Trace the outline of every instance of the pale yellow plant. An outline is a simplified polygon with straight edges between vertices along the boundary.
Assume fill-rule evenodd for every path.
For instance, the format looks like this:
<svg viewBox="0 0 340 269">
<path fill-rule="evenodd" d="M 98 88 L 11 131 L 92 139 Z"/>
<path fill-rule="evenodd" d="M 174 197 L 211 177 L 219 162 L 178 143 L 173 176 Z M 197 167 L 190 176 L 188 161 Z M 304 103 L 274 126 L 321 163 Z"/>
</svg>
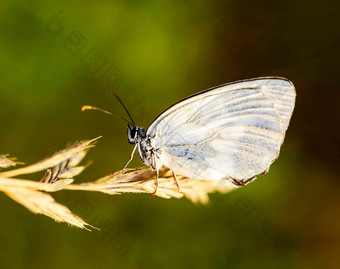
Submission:
<svg viewBox="0 0 340 269">
<path fill-rule="evenodd" d="M 58 152 L 47 158 L 34 164 L 20 168 L 6 171 L 0 173 L 0 190 L 6 194 L 11 198 L 35 213 L 45 215 L 59 222 L 64 222 L 82 228 L 94 227 L 87 223 L 78 216 L 74 214 L 65 206 L 55 201 L 53 197 L 48 193 L 64 190 L 96 191 L 112 195 L 127 193 L 147 193 L 164 198 L 178 198 L 185 197 L 195 203 L 201 203 L 206 204 L 209 200 L 208 194 L 218 191 L 224 193 L 232 190 L 235 188 L 229 181 L 205 181 L 186 178 L 177 174 L 178 186 L 170 170 L 164 167 L 160 172 L 158 182 L 158 187 L 155 194 L 155 183 L 156 173 L 148 168 L 130 169 L 125 169 L 101 178 L 93 182 L 77 184 L 72 184 L 75 176 L 78 175 L 87 167 L 79 164 L 85 156 L 88 151 L 100 137 L 93 139 L 80 142 L 68 148 Z M 16 176 L 40 172 L 45 170 L 45 174 L 40 182 L 29 180 L 15 178 Z M 0 155 L 0 168 L 7 168 L 19 164 L 15 160 L 4 155 Z"/>
</svg>

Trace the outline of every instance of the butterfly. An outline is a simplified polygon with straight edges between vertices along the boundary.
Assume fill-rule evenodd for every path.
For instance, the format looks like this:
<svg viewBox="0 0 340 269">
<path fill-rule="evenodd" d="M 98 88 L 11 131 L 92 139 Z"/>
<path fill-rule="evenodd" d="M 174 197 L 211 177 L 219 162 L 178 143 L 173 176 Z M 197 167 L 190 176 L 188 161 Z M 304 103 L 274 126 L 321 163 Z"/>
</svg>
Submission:
<svg viewBox="0 0 340 269">
<path fill-rule="evenodd" d="M 266 173 L 273 162 L 277 159 L 294 109 L 296 93 L 293 83 L 285 78 L 277 77 L 261 77 L 224 84 L 198 93 L 181 100 L 168 108 L 158 116 L 147 130 L 136 125 L 121 100 L 116 96 L 127 112 L 132 122 L 129 121 L 127 132 L 128 142 L 135 145 L 126 167 L 132 159 L 137 148 L 141 160 L 158 174 L 159 169 L 164 165 L 173 171 L 175 180 L 177 174 L 190 178 L 210 181 L 229 180 L 236 186 L 243 186 L 255 179 L 257 175 Z M 85 109 L 99 109 L 94 107 L 85 106 Z"/>
</svg>

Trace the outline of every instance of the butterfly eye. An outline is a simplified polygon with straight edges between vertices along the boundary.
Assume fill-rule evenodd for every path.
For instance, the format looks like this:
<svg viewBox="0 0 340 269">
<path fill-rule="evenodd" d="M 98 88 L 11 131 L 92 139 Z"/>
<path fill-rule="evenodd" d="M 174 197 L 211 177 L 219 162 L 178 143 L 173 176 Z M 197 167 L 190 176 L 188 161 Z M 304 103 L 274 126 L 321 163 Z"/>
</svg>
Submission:
<svg viewBox="0 0 340 269">
<path fill-rule="evenodd" d="M 135 126 L 132 126 L 128 125 L 127 134 L 128 138 L 128 142 L 131 144 L 136 144 L 136 141 L 137 131 Z"/>
</svg>

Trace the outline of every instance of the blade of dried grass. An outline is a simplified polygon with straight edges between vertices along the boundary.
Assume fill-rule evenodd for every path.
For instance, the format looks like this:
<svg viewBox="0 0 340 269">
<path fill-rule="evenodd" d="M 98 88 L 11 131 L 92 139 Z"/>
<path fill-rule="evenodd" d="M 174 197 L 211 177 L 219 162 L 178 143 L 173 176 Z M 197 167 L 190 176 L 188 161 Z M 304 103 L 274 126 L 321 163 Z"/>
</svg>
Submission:
<svg viewBox="0 0 340 269">
<path fill-rule="evenodd" d="M 75 156 L 74 160 L 72 160 L 72 165 L 80 161 L 85 155 L 84 151 L 94 146 L 94 142 L 101 137 L 98 137 L 91 140 L 86 140 L 72 146 L 56 153 L 50 157 L 31 165 L 25 167 L 4 172 L 0 173 L 0 177 L 11 177 L 24 174 L 29 174 L 37 172 L 52 167 L 56 166 L 68 159 L 73 159 L 71 158 Z"/>
<path fill-rule="evenodd" d="M 84 221 L 78 216 L 74 214 L 65 206 L 56 202 L 49 194 L 43 193 L 39 191 L 34 190 L 25 188 L 19 188 L 17 187 L 13 188 L 9 187 L 9 188 L 3 190 L 8 196 L 20 204 L 24 206 L 34 213 L 38 214 L 42 214 L 47 216 L 53 219 L 58 222 L 64 222 L 75 226 L 81 228 L 89 230 L 86 226 L 94 227 L 90 225 Z"/>
<path fill-rule="evenodd" d="M 0 168 L 7 168 L 13 166 L 14 166 L 20 162 L 15 162 L 15 158 L 7 158 L 7 155 L 0 155 Z"/>
<path fill-rule="evenodd" d="M 64 188 L 64 186 L 68 185 L 73 182 L 73 179 L 62 179 L 53 183 L 48 183 L 50 184 L 29 180 L 12 178 L 8 178 L 0 177 L 0 190 L 6 189 L 10 187 L 13 188 L 17 187 L 20 188 L 25 188 L 33 190 L 37 190 L 49 192 L 53 192 L 58 191 Z"/>
<path fill-rule="evenodd" d="M 88 229 L 86 225 L 90 226 L 79 217 L 75 215 L 66 207 L 56 202 L 51 195 L 41 192 L 42 191 L 52 192 L 61 190 L 67 185 L 73 182 L 73 177 L 81 173 L 88 165 L 82 166 L 77 166 L 85 156 L 88 150 L 98 138 L 82 142 L 56 153 L 50 157 L 34 164 L 23 168 L 1 173 L 0 178 L 0 190 L 7 194 L 11 198 L 35 213 L 45 215 L 54 219 L 59 222 L 65 222 L 78 227 Z M 23 174 L 33 173 L 47 168 L 46 172 L 41 182 L 38 182 L 29 180 L 12 178 L 11 176 Z M 2 164 L 10 163 L 8 159 L 1 156 Z"/>
</svg>

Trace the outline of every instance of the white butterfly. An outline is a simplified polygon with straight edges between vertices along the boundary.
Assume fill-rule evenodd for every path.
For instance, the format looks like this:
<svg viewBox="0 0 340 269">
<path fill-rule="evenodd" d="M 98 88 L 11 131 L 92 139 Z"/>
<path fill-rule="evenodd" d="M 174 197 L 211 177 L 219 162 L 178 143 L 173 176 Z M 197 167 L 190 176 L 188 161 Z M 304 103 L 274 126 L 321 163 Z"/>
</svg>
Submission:
<svg viewBox="0 0 340 269">
<path fill-rule="evenodd" d="M 273 162 L 278 156 L 295 104 L 295 87 L 288 79 L 277 77 L 263 77 L 229 83 L 203 91 L 184 99 L 171 106 L 158 116 L 147 130 L 133 124 L 128 126 L 128 142 L 135 145 L 128 164 L 132 159 L 134 153 L 137 147 L 142 161 L 158 173 L 159 169 L 164 165 L 173 171 L 174 175 L 179 174 L 191 178 L 206 180 L 230 180 L 234 185 L 242 186 L 255 179 L 256 175 L 266 173 Z"/>
</svg>

